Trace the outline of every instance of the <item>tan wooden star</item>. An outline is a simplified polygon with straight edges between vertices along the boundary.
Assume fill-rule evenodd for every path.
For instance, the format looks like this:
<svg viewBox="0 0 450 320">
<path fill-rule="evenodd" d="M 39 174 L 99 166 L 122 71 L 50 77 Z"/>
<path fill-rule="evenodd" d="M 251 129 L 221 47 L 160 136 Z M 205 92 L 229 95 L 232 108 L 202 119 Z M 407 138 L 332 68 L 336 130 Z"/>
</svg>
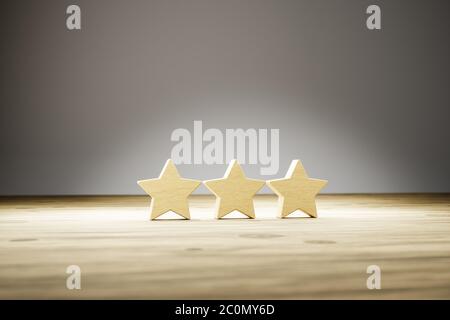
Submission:
<svg viewBox="0 0 450 320">
<path fill-rule="evenodd" d="M 149 195 L 151 196 L 151 210 L 150 215 L 152 221 L 168 211 L 172 211 L 185 218 L 190 220 L 190 215 L 187 198 L 201 183 L 201 181 L 181 178 L 174 164 L 170 158 L 166 163 L 159 177 L 155 179 L 141 180 L 136 183 Z"/>
<path fill-rule="evenodd" d="M 226 172 L 223 178 L 205 181 L 204 183 L 209 190 L 216 195 L 216 217 L 219 219 L 236 210 L 251 218 L 255 218 L 254 206 L 253 201 L 253 196 L 264 186 L 265 182 L 260 180 L 248 179 L 245 175 L 237 160 L 232 160 L 228 167 Z"/>
<path fill-rule="evenodd" d="M 317 212 L 315 198 L 321 189 L 329 182 L 325 180 L 313 179 L 309 178 L 300 160 L 293 160 L 285 177 L 286 178 L 267 181 L 268 186 L 279 196 L 278 211 L 278 216 L 282 219 L 297 210 L 300 210 L 306 213 L 311 217 L 317 217 Z"/>
</svg>

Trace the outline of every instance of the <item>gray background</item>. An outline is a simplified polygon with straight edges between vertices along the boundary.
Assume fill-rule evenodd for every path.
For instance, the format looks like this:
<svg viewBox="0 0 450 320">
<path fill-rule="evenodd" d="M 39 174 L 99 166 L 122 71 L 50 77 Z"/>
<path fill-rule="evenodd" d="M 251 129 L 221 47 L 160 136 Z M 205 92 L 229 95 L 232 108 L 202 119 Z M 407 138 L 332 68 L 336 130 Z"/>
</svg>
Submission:
<svg viewBox="0 0 450 320">
<path fill-rule="evenodd" d="M 158 175 L 174 144 L 169 140 L 172 130 L 180 127 L 192 129 L 193 120 L 203 120 L 204 128 L 280 128 L 280 171 L 276 177 L 283 176 L 292 158 L 301 158 L 311 177 L 330 179 L 324 192 L 450 192 L 449 59 L 450 1 L 362 1 L 241 0 L 79 1 L 30 1 L 9 1 L 2 4 L 0 27 L 2 46 L 0 54 L 0 195 L 71 194 L 142 194 L 135 180 Z M 188 177 L 204 179 L 222 176 L 226 165 L 182 165 L 179 172 Z M 382 7 L 382 31 L 368 31 L 365 26 L 365 9 L 371 3 Z M 72 3 L 80 4 L 82 11 L 82 31 L 67 31 L 65 8 Z M 258 177 L 259 167 L 247 165 L 245 169 L 249 176 Z"/>
</svg>

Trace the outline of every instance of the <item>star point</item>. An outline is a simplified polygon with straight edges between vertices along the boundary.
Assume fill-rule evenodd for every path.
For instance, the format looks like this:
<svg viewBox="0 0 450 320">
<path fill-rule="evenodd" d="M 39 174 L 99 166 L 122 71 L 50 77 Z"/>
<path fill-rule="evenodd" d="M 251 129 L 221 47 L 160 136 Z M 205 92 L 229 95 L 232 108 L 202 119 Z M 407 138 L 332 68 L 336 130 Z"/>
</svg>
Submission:
<svg viewBox="0 0 450 320">
<path fill-rule="evenodd" d="M 317 218 L 317 210 L 315 201 L 315 197 L 319 192 L 328 182 L 327 180 L 315 179 L 309 178 L 300 160 L 293 160 L 289 168 L 285 178 L 272 180 L 267 181 L 267 185 L 278 195 L 279 199 L 278 210 L 278 214 L 280 218 L 286 217 L 295 211 L 300 210 L 312 217 Z"/>
<path fill-rule="evenodd" d="M 187 197 L 202 183 L 200 181 L 182 178 L 179 174 L 174 163 L 171 159 L 168 159 L 160 174 L 159 178 L 143 180 L 137 181 L 138 185 L 151 197 L 150 216 L 152 221 L 167 212 L 171 211 L 178 214 L 186 219 L 190 219 L 190 215 Z"/>
</svg>

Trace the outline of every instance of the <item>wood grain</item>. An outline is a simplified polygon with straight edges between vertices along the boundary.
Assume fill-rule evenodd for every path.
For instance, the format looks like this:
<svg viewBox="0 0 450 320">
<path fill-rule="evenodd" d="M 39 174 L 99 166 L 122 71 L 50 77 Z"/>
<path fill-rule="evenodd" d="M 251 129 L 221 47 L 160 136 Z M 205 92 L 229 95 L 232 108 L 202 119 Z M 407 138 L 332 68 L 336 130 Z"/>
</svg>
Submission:
<svg viewBox="0 0 450 320">
<path fill-rule="evenodd" d="M 72 298 L 205 299 L 300 299 L 304 298 L 359 299 L 411 299 L 450 299 L 450 195 L 321 195 L 317 197 L 318 218 L 276 218 L 277 199 L 273 196 L 256 196 L 255 201 L 256 219 L 214 219 L 214 196 L 194 196 L 190 198 L 192 220 L 148 221 L 150 199 L 146 197 L 64 197 L 42 198 L 0 198 L 0 299 L 35 298 L 39 299 L 56 298 L 68 299 Z M 66 267 L 73 264 L 80 265 L 82 272 L 82 290 L 66 290 Z M 368 290 L 366 268 L 373 264 L 379 265 L 382 272 L 382 290 Z"/>
</svg>

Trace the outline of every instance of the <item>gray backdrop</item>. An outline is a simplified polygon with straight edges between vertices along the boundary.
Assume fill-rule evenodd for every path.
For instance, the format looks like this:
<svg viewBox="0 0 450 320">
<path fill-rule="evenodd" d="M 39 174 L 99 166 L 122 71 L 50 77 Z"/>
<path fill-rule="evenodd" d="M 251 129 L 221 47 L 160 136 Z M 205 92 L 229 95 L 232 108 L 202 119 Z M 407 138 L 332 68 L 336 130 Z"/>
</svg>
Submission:
<svg viewBox="0 0 450 320">
<path fill-rule="evenodd" d="M 0 53 L 0 195 L 68 194 L 142 194 L 135 180 L 157 176 L 174 143 L 169 140 L 172 130 L 180 127 L 192 129 L 193 120 L 203 120 L 204 128 L 280 128 L 280 171 L 276 177 L 283 176 L 292 158 L 301 158 L 311 177 L 330 179 L 324 192 L 450 192 L 449 103 L 450 49 L 449 45 L 450 1 L 310 0 L 256 0 L 60 1 L 9 1 L 2 4 L 0 27 L 2 46 Z M 187 177 L 206 179 L 222 176 L 226 165 L 181 165 L 180 172 Z M 365 25 L 365 9 L 370 4 L 379 4 L 382 10 L 382 31 L 368 31 Z M 75 3 L 82 7 L 82 31 L 67 31 L 65 24 L 67 5 Z M 259 177 L 258 165 L 245 165 L 248 176 Z"/>
</svg>

